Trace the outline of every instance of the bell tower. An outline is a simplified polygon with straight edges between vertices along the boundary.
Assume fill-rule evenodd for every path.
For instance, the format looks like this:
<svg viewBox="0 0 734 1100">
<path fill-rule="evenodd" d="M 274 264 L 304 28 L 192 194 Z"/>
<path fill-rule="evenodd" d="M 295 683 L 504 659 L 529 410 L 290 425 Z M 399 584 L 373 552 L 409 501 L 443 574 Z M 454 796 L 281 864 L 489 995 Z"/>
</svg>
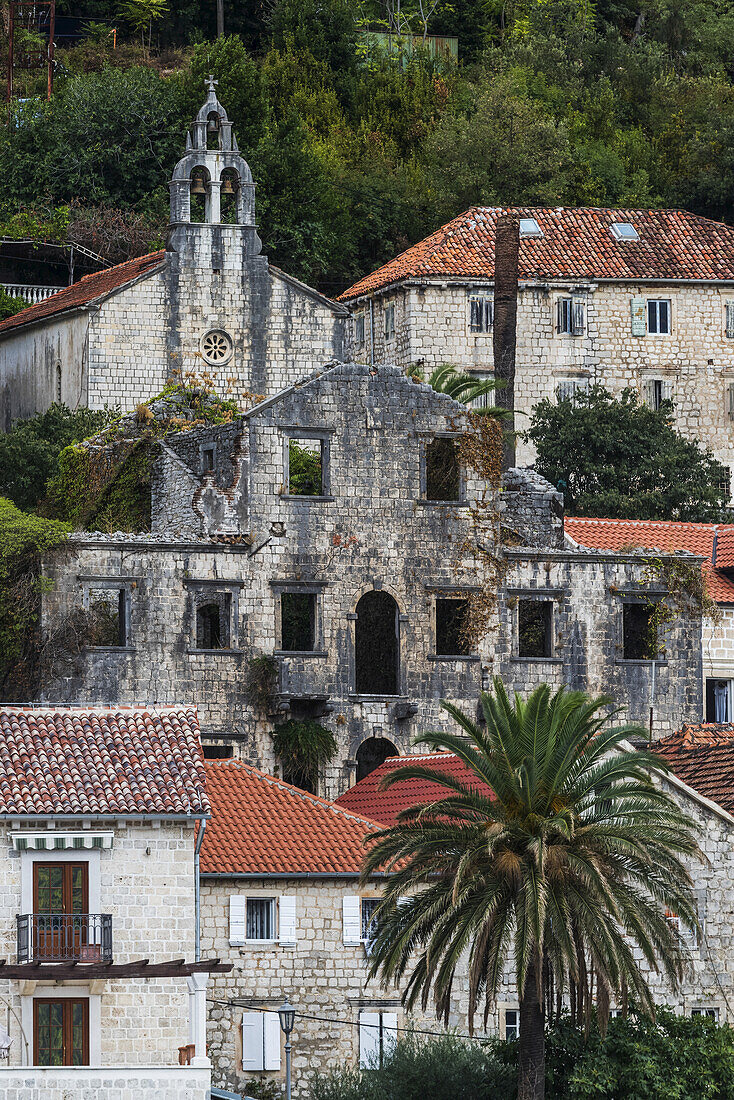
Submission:
<svg viewBox="0 0 734 1100">
<path fill-rule="evenodd" d="M 187 139 L 185 156 L 176 164 L 170 186 L 170 216 L 167 249 L 184 257 L 195 266 L 217 269 L 234 266 L 260 254 L 262 245 L 257 233 L 255 219 L 255 187 L 249 166 L 239 152 L 232 125 L 216 95 L 217 82 L 211 75 L 207 81 L 208 96 L 197 115 Z"/>
</svg>

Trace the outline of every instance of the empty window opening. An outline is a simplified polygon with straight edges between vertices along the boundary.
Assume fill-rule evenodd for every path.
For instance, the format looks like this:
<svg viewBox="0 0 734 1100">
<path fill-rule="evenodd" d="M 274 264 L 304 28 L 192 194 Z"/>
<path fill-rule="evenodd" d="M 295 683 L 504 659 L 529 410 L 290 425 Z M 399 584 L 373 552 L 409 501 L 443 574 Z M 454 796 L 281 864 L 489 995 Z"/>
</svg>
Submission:
<svg viewBox="0 0 734 1100">
<path fill-rule="evenodd" d="M 125 647 L 127 643 L 127 606 L 126 589 L 96 589 L 90 599 L 90 646 L 103 648 L 114 647 Z"/>
<path fill-rule="evenodd" d="M 315 644 L 316 594 L 309 593 L 285 592 L 280 596 L 281 608 L 281 648 L 286 651 L 299 652 L 314 651 Z"/>
<path fill-rule="evenodd" d="M 238 224 L 238 216 L 239 176 L 233 169 L 225 169 L 222 173 L 221 177 L 220 200 L 220 221 L 225 224 Z"/>
<path fill-rule="evenodd" d="M 288 463 L 288 494 L 302 496 L 322 496 L 324 491 L 323 476 L 323 440 L 309 438 L 293 438 L 289 440 Z"/>
<path fill-rule="evenodd" d="M 224 745 L 208 744 L 204 743 L 202 747 L 204 759 L 233 759 L 233 745 Z"/>
<path fill-rule="evenodd" d="M 538 222 L 535 218 L 521 218 L 519 225 L 519 234 L 521 238 L 543 237 L 543 234 Z"/>
<path fill-rule="evenodd" d="M 217 112 L 210 112 L 207 118 L 206 130 L 207 150 L 218 150 L 220 147 L 220 120 Z"/>
<path fill-rule="evenodd" d="M 395 308 L 394 304 L 389 304 L 384 307 L 384 329 L 385 339 L 388 340 L 395 336 Z"/>
<path fill-rule="evenodd" d="M 274 898 L 257 898 L 247 897 L 246 902 L 246 939 L 255 941 L 260 940 L 273 940 L 275 937 Z"/>
<path fill-rule="evenodd" d="M 655 608 L 645 603 L 624 603 L 623 608 L 623 655 L 625 660 L 654 660 L 657 656 L 657 633 L 655 617 Z"/>
<path fill-rule="evenodd" d="M 474 333 L 484 333 L 492 331 L 493 321 L 493 299 L 488 297 L 470 297 L 470 314 L 469 323 L 470 331 Z"/>
<path fill-rule="evenodd" d="M 648 327 L 648 332 L 652 334 L 670 334 L 671 330 L 670 321 L 670 300 L 663 299 L 659 300 L 651 299 L 647 301 Z"/>
<path fill-rule="evenodd" d="M 635 241 L 639 240 L 639 235 L 632 223 L 619 222 L 611 224 L 612 233 L 617 240 L 631 241 Z"/>
<path fill-rule="evenodd" d="M 504 1011 L 504 1034 L 505 1040 L 510 1041 L 519 1039 L 519 1010 L 515 1009 L 509 1009 Z"/>
<path fill-rule="evenodd" d="M 365 340 L 365 314 L 358 314 L 355 318 L 355 342 L 358 346 L 364 344 Z"/>
<path fill-rule="evenodd" d="M 662 379 L 648 379 L 644 384 L 644 397 L 645 403 L 651 408 L 656 411 L 660 410 L 664 403 L 672 400 L 672 388 L 670 382 Z"/>
<path fill-rule="evenodd" d="M 203 447 L 201 454 L 201 459 L 202 475 L 211 472 L 215 469 L 215 449 L 214 445 L 209 447 Z"/>
<path fill-rule="evenodd" d="M 439 437 L 429 442 L 426 448 L 426 499 L 433 501 L 456 501 L 460 499 L 461 482 L 459 458 L 457 441 L 453 438 Z"/>
<path fill-rule="evenodd" d="M 726 723 L 733 721 L 733 710 L 732 705 L 734 681 L 728 679 L 706 678 L 706 711 L 705 718 L 706 722 Z"/>
<path fill-rule="evenodd" d="M 436 598 L 436 654 L 441 655 L 466 656 L 470 654 L 470 649 L 467 637 L 467 630 L 469 610 L 469 598 Z"/>
<path fill-rule="evenodd" d="M 56 364 L 56 403 L 60 405 L 62 401 L 62 369 L 61 364 Z"/>
<path fill-rule="evenodd" d="M 547 658 L 552 656 L 552 620 L 553 606 L 552 601 L 529 599 L 520 599 L 518 605 L 518 653 L 520 657 L 529 658 Z"/>
<path fill-rule="evenodd" d="M 204 223 L 207 218 L 209 195 L 209 182 L 208 175 L 204 169 L 195 169 L 191 176 L 190 195 L 190 222 L 195 223 Z"/>
<path fill-rule="evenodd" d="M 355 658 L 356 690 L 358 694 L 381 695 L 397 695 L 399 690 L 398 606 L 395 600 L 385 591 L 371 591 L 360 598 L 356 609 L 357 619 L 355 625 Z"/>
<path fill-rule="evenodd" d="M 229 648 L 229 623 L 231 595 L 223 592 L 219 598 L 198 606 L 196 610 L 196 648 L 206 650 L 216 650 Z"/>
<path fill-rule="evenodd" d="M 388 739 L 379 737 L 371 737 L 364 741 L 359 747 L 356 754 L 357 767 L 356 776 L 357 781 L 363 779 L 383 763 L 387 759 L 398 755 L 398 750 Z"/>
</svg>

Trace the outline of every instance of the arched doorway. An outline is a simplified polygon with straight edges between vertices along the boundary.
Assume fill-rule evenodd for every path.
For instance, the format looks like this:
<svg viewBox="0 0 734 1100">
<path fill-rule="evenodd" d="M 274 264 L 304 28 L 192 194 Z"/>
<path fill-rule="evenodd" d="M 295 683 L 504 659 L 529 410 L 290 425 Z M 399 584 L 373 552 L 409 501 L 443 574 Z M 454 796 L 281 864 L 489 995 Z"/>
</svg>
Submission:
<svg viewBox="0 0 734 1100">
<path fill-rule="evenodd" d="M 357 694 L 374 695 L 399 695 L 399 665 L 398 606 L 392 596 L 383 591 L 371 591 L 362 596 L 356 607 L 355 640 L 355 684 Z"/>
<path fill-rule="evenodd" d="M 379 737 L 371 737 L 364 741 L 359 747 L 356 754 L 357 767 L 355 780 L 359 781 L 368 775 L 383 763 L 386 759 L 399 755 L 395 746 L 388 739 Z"/>
</svg>

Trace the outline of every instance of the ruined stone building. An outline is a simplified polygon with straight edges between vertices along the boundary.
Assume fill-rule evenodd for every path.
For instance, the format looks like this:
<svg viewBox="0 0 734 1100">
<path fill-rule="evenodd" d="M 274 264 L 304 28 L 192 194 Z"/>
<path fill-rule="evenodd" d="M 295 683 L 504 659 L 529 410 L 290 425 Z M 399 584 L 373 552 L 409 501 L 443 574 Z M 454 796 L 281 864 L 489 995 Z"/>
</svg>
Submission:
<svg viewBox="0 0 734 1100">
<path fill-rule="evenodd" d="M 520 241 L 515 400 L 518 430 L 527 429 L 534 404 L 600 382 L 617 395 L 627 386 L 656 408 L 664 398 L 674 401 L 676 426 L 686 436 L 707 446 L 730 470 L 734 465 L 734 228 L 681 211 L 544 208 L 476 208 L 470 209 L 351 287 L 341 297 L 355 312 L 355 358 L 364 361 L 430 369 L 445 362 L 488 377 L 493 373 L 493 304 L 495 227 L 500 214 L 520 215 Z M 518 442 L 519 464 L 530 464 L 535 456 L 530 442 Z"/>
<path fill-rule="evenodd" d="M 648 723 L 653 666 L 656 673 L 655 733 L 701 718 L 701 626 L 696 614 L 682 608 L 665 628 L 665 638 L 653 638 L 656 603 L 667 595 L 664 582 L 641 553 L 575 549 L 565 546 L 561 496 L 533 472 L 510 469 L 498 493 L 500 433 L 493 418 L 471 418 L 464 407 L 393 368 L 339 363 L 279 392 L 228 423 L 170 432 L 154 443 L 149 532 L 79 531 L 44 564 L 51 585 L 43 597 L 43 629 L 51 634 L 81 609 L 104 613 L 104 633 L 89 633 L 80 659 L 62 671 L 55 665 L 44 680 L 45 702 L 196 703 L 207 755 L 235 755 L 270 772 L 282 766 L 273 751 L 273 731 L 283 720 L 315 721 L 333 732 L 338 746 L 319 790 L 335 796 L 390 754 L 406 752 L 418 731 L 449 722 L 439 705 L 446 698 L 475 713 L 479 693 L 495 674 L 523 693 L 542 681 L 611 695 L 631 719 Z"/>
<path fill-rule="evenodd" d="M 107 405 L 127 410 L 159 393 L 172 378 L 189 373 L 211 375 L 219 392 L 271 394 L 322 363 L 348 357 L 349 311 L 269 264 L 258 236 L 255 217 L 255 189 L 249 167 L 240 154 L 231 125 L 210 81 L 208 95 L 187 138 L 185 155 L 175 167 L 171 184 L 170 220 L 166 248 L 89 276 L 0 323 L 0 430 L 8 430 L 13 420 L 45 410 L 54 401 L 99 409 Z"/>
</svg>

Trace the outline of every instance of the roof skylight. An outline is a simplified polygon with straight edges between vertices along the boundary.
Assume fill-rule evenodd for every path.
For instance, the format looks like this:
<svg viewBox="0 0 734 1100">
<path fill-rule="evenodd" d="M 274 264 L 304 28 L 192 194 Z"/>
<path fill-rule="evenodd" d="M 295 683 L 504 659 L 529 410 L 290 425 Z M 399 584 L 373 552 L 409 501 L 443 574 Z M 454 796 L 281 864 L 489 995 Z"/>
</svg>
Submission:
<svg viewBox="0 0 734 1100">
<path fill-rule="evenodd" d="M 639 235 L 633 224 L 626 222 L 612 223 L 611 227 L 613 234 L 617 240 L 630 241 L 635 241 L 639 240 Z"/>
<path fill-rule="evenodd" d="M 542 237 L 543 235 L 542 231 L 536 219 L 534 218 L 521 218 L 519 226 L 521 238 L 534 237 Z"/>
</svg>

